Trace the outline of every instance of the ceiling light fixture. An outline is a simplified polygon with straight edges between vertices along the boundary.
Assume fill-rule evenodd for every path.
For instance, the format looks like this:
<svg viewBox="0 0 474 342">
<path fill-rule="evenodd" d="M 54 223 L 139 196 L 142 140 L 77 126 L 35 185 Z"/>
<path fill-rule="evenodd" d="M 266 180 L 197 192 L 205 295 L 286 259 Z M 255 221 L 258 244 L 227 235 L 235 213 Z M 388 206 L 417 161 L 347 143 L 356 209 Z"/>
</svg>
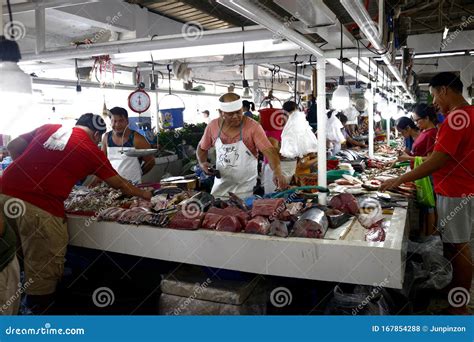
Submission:
<svg viewBox="0 0 474 342">
<path fill-rule="evenodd" d="M 30 75 L 26 74 L 19 68 L 18 63 L 21 59 L 21 55 L 18 43 L 14 40 L 10 40 L 1 34 L 0 39 L 0 102 L 2 110 L 2 118 L 0 128 L 0 133 L 4 133 L 13 132 L 13 122 L 18 123 L 20 119 L 28 108 L 32 98 L 32 84 Z M 13 21 L 10 2 L 11 1 L 7 0 L 7 4 L 9 12 L 9 25 L 13 25 Z M 0 23 L 0 30 L 5 28 Z M 2 16 L 2 12 L 0 9 L 0 16 Z"/>
</svg>

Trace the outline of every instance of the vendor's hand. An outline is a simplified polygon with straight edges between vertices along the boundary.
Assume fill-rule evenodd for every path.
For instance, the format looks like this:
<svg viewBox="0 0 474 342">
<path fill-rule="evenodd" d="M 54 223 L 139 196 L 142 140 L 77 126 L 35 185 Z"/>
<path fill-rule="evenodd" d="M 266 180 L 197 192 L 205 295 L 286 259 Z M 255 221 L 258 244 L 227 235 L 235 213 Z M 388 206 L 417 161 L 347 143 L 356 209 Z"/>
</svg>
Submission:
<svg viewBox="0 0 474 342">
<path fill-rule="evenodd" d="M 402 183 L 399 176 L 398 178 L 395 178 L 387 180 L 383 182 L 379 189 L 381 192 L 385 191 L 389 189 L 397 188 L 398 186 L 402 184 Z"/>
<path fill-rule="evenodd" d="M 286 179 L 281 172 L 277 173 L 274 173 L 273 181 L 277 188 L 278 189 L 286 189 L 288 186 Z"/>
<path fill-rule="evenodd" d="M 404 152 L 400 155 L 399 155 L 397 160 L 400 161 L 406 161 L 410 159 L 410 156 Z"/>
<path fill-rule="evenodd" d="M 153 195 L 151 191 L 143 191 L 141 197 L 146 200 L 152 200 L 150 199 L 154 196 Z"/>
<path fill-rule="evenodd" d="M 84 183 L 83 185 L 87 186 L 89 188 L 93 188 L 97 186 L 103 182 L 101 179 L 96 176 L 93 176 L 88 184 Z"/>
<path fill-rule="evenodd" d="M 199 163 L 200 168 L 202 169 L 204 173 L 210 176 L 211 175 L 213 175 L 212 171 L 210 170 L 211 166 L 210 163 L 206 162 L 202 163 Z"/>
</svg>

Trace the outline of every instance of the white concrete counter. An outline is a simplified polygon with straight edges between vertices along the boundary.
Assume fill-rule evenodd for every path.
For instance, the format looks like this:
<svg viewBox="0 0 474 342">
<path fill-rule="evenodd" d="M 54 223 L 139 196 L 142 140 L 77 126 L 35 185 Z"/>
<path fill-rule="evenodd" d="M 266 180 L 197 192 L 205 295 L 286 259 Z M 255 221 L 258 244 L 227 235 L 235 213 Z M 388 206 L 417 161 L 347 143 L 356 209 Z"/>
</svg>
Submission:
<svg viewBox="0 0 474 342">
<path fill-rule="evenodd" d="M 89 221 L 86 226 L 86 217 L 68 215 L 68 226 L 71 245 L 144 257 L 176 262 L 242 271 L 265 275 L 271 275 L 369 285 L 379 285 L 392 288 L 402 288 L 405 267 L 406 245 L 408 232 L 405 209 L 396 208 L 386 231 L 386 240 L 382 242 L 364 242 L 353 225 L 354 233 L 349 233 L 344 240 L 293 238 L 284 238 L 237 233 L 233 233 L 203 230 L 191 231 L 145 226 L 124 225 L 116 223 Z"/>
</svg>

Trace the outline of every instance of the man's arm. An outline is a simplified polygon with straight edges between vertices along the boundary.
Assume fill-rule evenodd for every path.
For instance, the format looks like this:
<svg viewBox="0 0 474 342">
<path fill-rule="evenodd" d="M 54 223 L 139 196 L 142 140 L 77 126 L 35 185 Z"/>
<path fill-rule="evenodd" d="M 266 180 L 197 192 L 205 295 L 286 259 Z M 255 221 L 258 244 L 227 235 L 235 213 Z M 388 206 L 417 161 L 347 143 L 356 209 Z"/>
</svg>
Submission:
<svg viewBox="0 0 474 342">
<path fill-rule="evenodd" d="M 411 156 L 405 153 L 405 154 L 402 155 L 398 157 L 398 161 L 415 161 L 416 156 Z M 421 157 L 423 161 L 425 161 L 429 158 L 432 153 L 430 153 L 426 156 Z"/>
<path fill-rule="evenodd" d="M 7 146 L 8 151 L 13 160 L 17 159 L 26 149 L 28 145 L 29 144 L 27 140 L 20 136 L 11 141 Z"/>
<path fill-rule="evenodd" d="M 287 188 L 288 185 L 285 178 L 284 177 L 281 170 L 280 159 L 279 154 L 274 147 L 272 147 L 262 151 L 263 155 L 268 159 L 270 166 L 274 173 L 274 178 L 273 180 L 275 184 L 279 189 L 283 189 Z"/>
<path fill-rule="evenodd" d="M 197 160 L 201 168 L 206 174 L 210 175 L 213 174 L 209 171 L 210 165 L 207 160 L 208 160 L 208 151 L 201 148 L 200 145 L 198 145 L 196 153 Z"/>
<path fill-rule="evenodd" d="M 102 138 L 101 149 L 104 153 L 107 158 L 107 146 L 108 148 L 107 139 L 108 133 L 104 133 Z"/>
<path fill-rule="evenodd" d="M 278 153 L 280 149 L 280 143 L 277 139 L 270 137 L 268 137 L 268 139 L 272 145 L 277 151 Z"/>
<path fill-rule="evenodd" d="M 13 140 L 7 145 L 7 149 L 9 153 L 13 160 L 14 160 L 20 156 L 24 152 L 35 136 L 38 129 L 36 129 L 32 131 L 19 136 Z M 43 127 L 45 126 L 40 126 Z"/>
<path fill-rule="evenodd" d="M 358 141 L 357 141 L 350 136 L 347 136 L 346 141 L 347 142 L 355 146 L 362 147 L 366 147 L 366 145 L 365 144 Z"/>
<path fill-rule="evenodd" d="M 155 159 L 154 155 L 149 155 L 151 156 L 145 156 L 141 158 L 144 162 L 144 163 L 142 167 L 142 171 L 143 175 L 147 173 L 152 170 L 155 164 Z M 151 146 L 145 138 L 141 135 L 137 133 L 135 133 L 134 146 L 137 149 L 149 149 L 152 147 Z"/>
<path fill-rule="evenodd" d="M 413 170 L 397 178 L 389 180 L 384 182 L 380 188 L 381 191 L 384 191 L 388 189 L 397 187 L 403 183 L 412 181 L 423 178 L 430 175 L 441 168 L 451 159 L 450 155 L 440 152 L 434 151 L 428 159 L 419 166 Z"/>
<path fill-rule="evenodd" d="M 152 198 L 152 192 L 143 190 L 134 186 L 129 182 L 120 176 L 116 175 L 111 177 L 104 180 L 108 185 L 115 189 L 119 190 L 124 194 L 130 196 L 134 196 L 141 197 L 148 200 Z"/>
</svg>

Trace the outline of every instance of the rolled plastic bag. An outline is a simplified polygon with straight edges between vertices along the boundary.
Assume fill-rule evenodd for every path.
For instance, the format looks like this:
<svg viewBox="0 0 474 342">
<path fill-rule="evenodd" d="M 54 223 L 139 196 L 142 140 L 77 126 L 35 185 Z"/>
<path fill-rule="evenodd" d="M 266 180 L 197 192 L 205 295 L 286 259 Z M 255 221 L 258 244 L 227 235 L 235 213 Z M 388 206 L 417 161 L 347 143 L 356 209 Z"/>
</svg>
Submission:
<svg viewBox="0 0 474 342">
<path fill-rule="evenodd" d="M 302 158 L 305 154 L 317 152 L 318 146 L 317 139 L 310 126 L 303 112 L 297 111 L 290 115 L 284 127 L 281 138 L 281 143 L 280 154 L 287 158 Z"/>
</svg>

